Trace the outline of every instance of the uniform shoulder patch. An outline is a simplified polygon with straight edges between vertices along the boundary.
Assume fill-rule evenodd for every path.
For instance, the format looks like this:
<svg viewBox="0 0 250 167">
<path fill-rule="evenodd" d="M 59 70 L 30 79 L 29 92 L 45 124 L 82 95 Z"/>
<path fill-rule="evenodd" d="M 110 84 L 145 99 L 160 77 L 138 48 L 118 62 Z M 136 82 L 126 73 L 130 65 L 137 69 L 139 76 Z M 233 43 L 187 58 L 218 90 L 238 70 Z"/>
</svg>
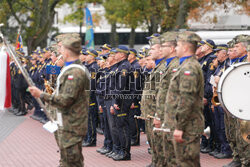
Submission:
<svg viewBox="0 0 250 167">
<path fill-rule="evenodd" d="M 68 78 L 68 80 L 73 80 L 74 78 L 74 76 L 73 75 L 69 75 Z"/>
<path fill-rule="evenodd" d="M 96 77 L 96 72 L 91 72 L 91 79 L 95 79 Z"/>
<path fill-rule="evenodd" d="M 189 76 L 191 73 L 191 71 L 186 70 L 185 72 L 184 70 L 184 75 Z"/>
<path fill-rule="evenodd" d="M 126 69 L 122 69 L 121 74 L 122 72 L 122 76 L 126 76 L 127 72 L 127 70 Z"/>
<path fill-rule="evenodd" d="M 138 71 L 134 71 L 134 78 L 138 78 L 139 76 L 139 72 Z"/>
</svg>

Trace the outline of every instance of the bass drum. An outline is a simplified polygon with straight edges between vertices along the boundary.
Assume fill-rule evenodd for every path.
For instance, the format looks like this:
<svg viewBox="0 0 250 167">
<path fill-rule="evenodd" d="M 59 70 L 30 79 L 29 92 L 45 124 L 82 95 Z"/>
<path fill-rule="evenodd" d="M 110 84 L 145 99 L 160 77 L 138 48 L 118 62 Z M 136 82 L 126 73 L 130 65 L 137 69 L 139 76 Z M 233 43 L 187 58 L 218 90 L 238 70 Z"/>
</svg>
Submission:
<svg viewBox="0 0 250 167">
<path fill-rule="evenodd" d="M 223 74 L 218 84 L 218 94 L 219 100 L 223 108 L 234 116 L 240 119 L 245 120 L 250 120 L 250 63 L 239 63 L 229 67 Z"/>
</svg>

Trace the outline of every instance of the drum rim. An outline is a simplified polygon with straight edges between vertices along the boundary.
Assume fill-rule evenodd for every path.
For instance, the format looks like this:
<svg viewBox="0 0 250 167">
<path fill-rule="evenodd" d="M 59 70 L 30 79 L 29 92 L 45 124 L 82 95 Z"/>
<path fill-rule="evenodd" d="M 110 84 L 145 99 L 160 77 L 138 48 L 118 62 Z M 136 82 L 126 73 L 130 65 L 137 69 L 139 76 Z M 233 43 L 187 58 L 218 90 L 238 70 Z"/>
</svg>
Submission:
<svg viewBox="0 0 250 167">
<path fill-rule="evenodd" d="M 239 119 L 244 120 L 248 120 L 246 119 L 239 118 L 229 111 L 225 105 L 224 106 L 224 101 L 222 95 L 222 89 L 225 79 L 235 68 L 239 68 L 240 66 L 249 65 L 250 65 L 250 63 L 248 62 L 240 62 L 242 63 L 237 63 L 233 65 L 232 65 L 228 68 L 226 70 L 222 75 L 218 84 L 218 87 L 217 92 L 219 101 L 222 107 L 225 111 L 229 113 L 233 116 Z"/>
</svg>

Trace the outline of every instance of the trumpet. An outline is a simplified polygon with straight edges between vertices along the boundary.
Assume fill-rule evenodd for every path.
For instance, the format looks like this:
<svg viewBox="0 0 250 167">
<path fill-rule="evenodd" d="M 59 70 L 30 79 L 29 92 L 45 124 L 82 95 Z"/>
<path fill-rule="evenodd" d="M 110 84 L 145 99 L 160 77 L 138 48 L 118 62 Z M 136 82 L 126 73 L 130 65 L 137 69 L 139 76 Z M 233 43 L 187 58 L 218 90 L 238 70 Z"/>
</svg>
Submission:
<svg viewBox="0 0 250 167">
<path fill-rule="evenodd" d="M 45 79 L 44 78 L 44 83 L 46 91 L 47 92 L 51 95 L 54 91 L 54 90 L 51 85 L 49 81 Z"/>
<path fill-rule="evenodd" d="M 211 100 L 211 101 L 214 107 L 215 106 L 219 106 L 220 104 L 217 91 L 217 87 L 214 87 L 213 96 Z"/>
</svg>

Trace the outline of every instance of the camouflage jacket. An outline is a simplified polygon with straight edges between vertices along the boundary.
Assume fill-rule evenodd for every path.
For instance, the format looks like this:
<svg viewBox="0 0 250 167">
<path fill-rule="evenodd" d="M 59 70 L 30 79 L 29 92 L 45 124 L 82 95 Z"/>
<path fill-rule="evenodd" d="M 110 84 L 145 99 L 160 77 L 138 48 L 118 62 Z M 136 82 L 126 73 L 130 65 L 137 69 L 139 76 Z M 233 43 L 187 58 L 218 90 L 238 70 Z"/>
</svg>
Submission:
<svg viewBox="0 0 250 167">
<path fill-rule="evenodd" d="M 173 59 L 167 67 L 163 70 L 163 74 L 161 76 L 159 86 L 159 90 L 157 94 L 156 101 L 156 111 L 157 117 L 161 119 L 162 121 L 164 118 L 164 114 L 165 102 L 167 94 L 168 89 L 169 87 L 170 81 L 174 74 L 176 72 L 179 65 L 179 57 L 178 59 L 177 57 Z"/>
<path fill-rule="evenodd" d="M 51 105 L 57 108 L 57 119 L 59 126 L 59 135 L 60 141 L 63 147 L 66 148 L 74 144 L 82 141 L 84 134 L 86 134 L 87 128 L 89 96 L 90 78 L 88 70 L 84 66 L 83 67 L 78 59 L 72 64 L 66 67 L 64 67 L 57 79 L 57 88 L 54 94 L 50 95 L 46 93 L 41 94 L 41 99 L 47 102 Z"/>
<path fill-rule="evenodd" d="M 166 101 L 166 105 L 164 118 L 164 125 L 168 127 L 172 130 L 177 129 L 183 131 L 183 136 L 184 140 L 187 136 L 190 136 L 196 137 L 203 133 L 204 127 L 203 106 L 204 86 L 204 82 L 203 73 L 200 65 L 198 61 L 192 56 L 184 61 L 179 67 L 177 71 L 171 79 L 167 95 Z"/>
<path fill-rule="evenodd" d="M 160 74 L 161 74 L 166 67 L 165 66 L 165 60 L 167 59 L 163 59 L 154 69 L 151 73 L 146 82 L 145 80 L 144 87 L 142 96 L 141 105 L 142 115 L 146 117 L 149 115 L 154 116 L 156 109 L 156 96 L 159 89 Z"/>
</svg>

